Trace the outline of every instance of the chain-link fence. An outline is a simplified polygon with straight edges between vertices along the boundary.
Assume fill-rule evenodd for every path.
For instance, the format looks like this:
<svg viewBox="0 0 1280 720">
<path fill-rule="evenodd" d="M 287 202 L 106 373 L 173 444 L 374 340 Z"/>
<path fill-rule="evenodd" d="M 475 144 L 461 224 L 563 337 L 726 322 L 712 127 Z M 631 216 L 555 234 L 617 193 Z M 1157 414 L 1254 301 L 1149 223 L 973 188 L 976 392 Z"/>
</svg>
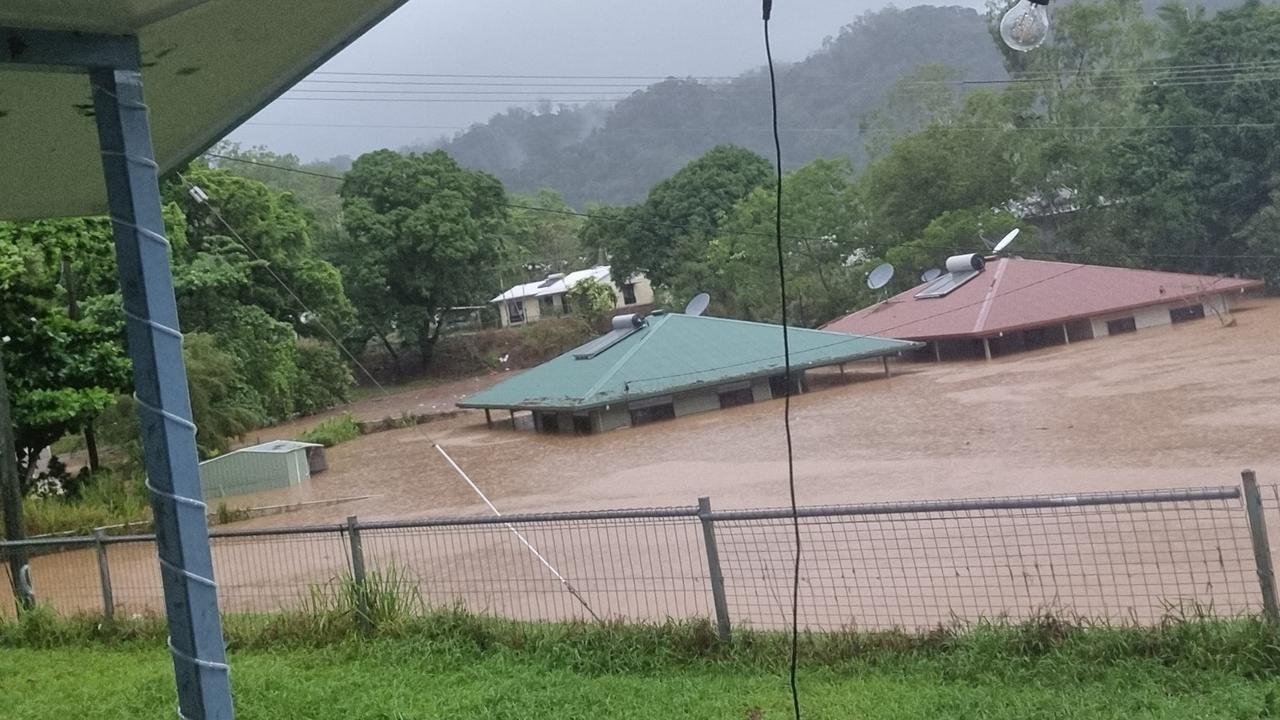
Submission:
<svg viewBox="0 0 1280 720">
<path fill-rule="evenodd" d="M 919 629 L 983 619 L 1023 619 L 1045 611 L 1096 621 L 1151 623 L 1169 614 L 1209 612 L 1223 616 L 1273 610 L 1274 585 L 1264 518 L 1280 507 L 1280 489 L 1253 485 L 1250 477 L 1245 486 L 800 508 L 800 623 L 809 629 Z M 474 612 L 530 620 L 710 618 L 726 633 L 731 625 L 778 629 L 789 624 L 794 555 L 791 509 L 716 511 L 706 498 L 697 506 L 636 510 L 425 519 L 262 530 L 210 532 L 222 608 L 228 612 L 300 609 L 318 589 L 340 582 L 392 583 L 422 599 L 424 607 L 460 605 Z M 92 537 L 45 539 L 0 545 L 0 551 L 27 553 L 35 597 L 61 612 L 161 613 L 163 604 L 153 536 Z M 0 591 L 1 612 L 14 612 L 8 583 Z"/>
</svg>

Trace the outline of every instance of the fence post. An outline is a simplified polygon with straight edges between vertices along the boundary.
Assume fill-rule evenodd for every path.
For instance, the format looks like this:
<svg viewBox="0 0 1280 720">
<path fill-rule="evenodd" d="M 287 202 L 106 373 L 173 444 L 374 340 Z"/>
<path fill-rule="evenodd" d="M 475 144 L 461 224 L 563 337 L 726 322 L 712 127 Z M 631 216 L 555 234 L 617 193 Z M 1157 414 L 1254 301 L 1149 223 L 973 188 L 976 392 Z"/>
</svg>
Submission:
<svg viewBox="0 0 1280 720">
<path fill-rule="evenodd" d="M 1274 623 L 1280 622 L 1280 605 L 1277 601 L 1275 577 L 1261 497 L 1254 470 L 1245 470 L 1241 473 L 1247 513 L 1251 534 L 1251 540 L 1263 603 L 1264 615 L 1269 622 Z"/>
<path fill-rule="evenodd" d="M 350 516 L 346 519 L 350 545 L 355 599 L 357 604 L 358 620 L 362 627 L 366 629 L 370 629 L 370 620 L 367 594 L 366 589 L 366 572 L 362 544 L 357 516 Z"/>
<path fill-rule="evenodd" d="M 729 642 L 731 638 L 731 629 L 723 576 L 719 558 L 709 497 L 700 497 L 698 501 L 698 516 L 702 525 L 717 625 L 718 635 L 721 641 Z"/>
<path fill-rule="evenodd" d="M 99 573 L 104 616 L 108 622 L 114 619 L 114 607 L 113 592 L 106 545 L 104 541 L 106 531 L 102 528 L 96 528 L 93 533 Z"/>
</svg>

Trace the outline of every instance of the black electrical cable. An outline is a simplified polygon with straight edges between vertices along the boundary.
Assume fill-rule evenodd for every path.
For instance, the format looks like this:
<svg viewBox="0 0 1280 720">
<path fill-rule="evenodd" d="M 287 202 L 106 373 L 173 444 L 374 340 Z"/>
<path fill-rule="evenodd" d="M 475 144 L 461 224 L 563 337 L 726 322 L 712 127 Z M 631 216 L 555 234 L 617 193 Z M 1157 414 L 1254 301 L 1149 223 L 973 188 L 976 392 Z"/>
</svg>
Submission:
<svg viewBox="0 0 1280 720">
<path fill-rule="evenodd" d="M 788 321 L 788 306 L 782 228 L 783 190 L 783 176 L 778 113 L 777 86 L 769 33 L 772 0 L 762 0 L 763 33 L 770 84 L 772 134 L 774 142 L 776 174 L 775 213 L 775 241 L 777 253 L 784 368 L 784 426 L 786 441 L 789 497 L 794 538 L 794 551 L 789 669 L 789 681 L 795 720 L 801 720 L 801 711 L 797 680 L 798 650 L 798 601 L 801 554 L 801 538 L 796 490 L 790 406 L 792 391 L 792 381 Z"/>
</svg>

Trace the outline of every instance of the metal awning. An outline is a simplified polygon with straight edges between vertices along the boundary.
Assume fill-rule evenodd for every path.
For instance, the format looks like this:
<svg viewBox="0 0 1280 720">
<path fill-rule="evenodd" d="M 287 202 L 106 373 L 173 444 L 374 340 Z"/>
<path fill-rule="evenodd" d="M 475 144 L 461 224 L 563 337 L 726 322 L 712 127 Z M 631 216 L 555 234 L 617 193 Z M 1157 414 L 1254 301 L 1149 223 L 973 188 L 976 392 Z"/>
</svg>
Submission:
<svg viewBox="0 0 1280 720">
<path fill-rule="evenodd" d="M 131 35 L 139 38 L 155 155 L 162 173 L 181 165 L 228 133 L 400 5 L 405 0 L 5 0 L 0 3 L 0 28 L 8 27 Z M 0 220 L 97 214 L 106 212 L 106 193 L 88 82 L 82 74 L 15 69 L 0 62 Z M 0 37 L 0 60 L 33 50 L 9 37 Z"/>
</svg>

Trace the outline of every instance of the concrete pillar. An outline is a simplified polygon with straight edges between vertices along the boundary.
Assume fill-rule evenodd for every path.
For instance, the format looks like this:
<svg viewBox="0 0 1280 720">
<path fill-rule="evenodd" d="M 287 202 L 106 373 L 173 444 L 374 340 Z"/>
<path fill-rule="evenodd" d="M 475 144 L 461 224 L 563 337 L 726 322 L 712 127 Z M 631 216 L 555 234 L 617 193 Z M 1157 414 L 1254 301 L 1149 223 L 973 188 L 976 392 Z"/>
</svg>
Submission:
<svg viewBox="0 0 1280 720">
<path fill-rule="evenodd" d="M 1063 324 L 1062 328 L 1064 344 L 1069 345 L 1070 343 L 1069 333 L 1067 325 Z"/>
<path fill-rule="evenodd" d="M 935 354 L 936 362 L 940 363 L 942 359 L 940 349 L 940 344 L 937 340 L 933 343 Z"/>
<path fill-rule="evenodd" d="M 989 361 L 992 359 L 992 355 L 990 347 L 989 338 L 983 338 L 983 344 L 985 359 Z"/>
</svg>

